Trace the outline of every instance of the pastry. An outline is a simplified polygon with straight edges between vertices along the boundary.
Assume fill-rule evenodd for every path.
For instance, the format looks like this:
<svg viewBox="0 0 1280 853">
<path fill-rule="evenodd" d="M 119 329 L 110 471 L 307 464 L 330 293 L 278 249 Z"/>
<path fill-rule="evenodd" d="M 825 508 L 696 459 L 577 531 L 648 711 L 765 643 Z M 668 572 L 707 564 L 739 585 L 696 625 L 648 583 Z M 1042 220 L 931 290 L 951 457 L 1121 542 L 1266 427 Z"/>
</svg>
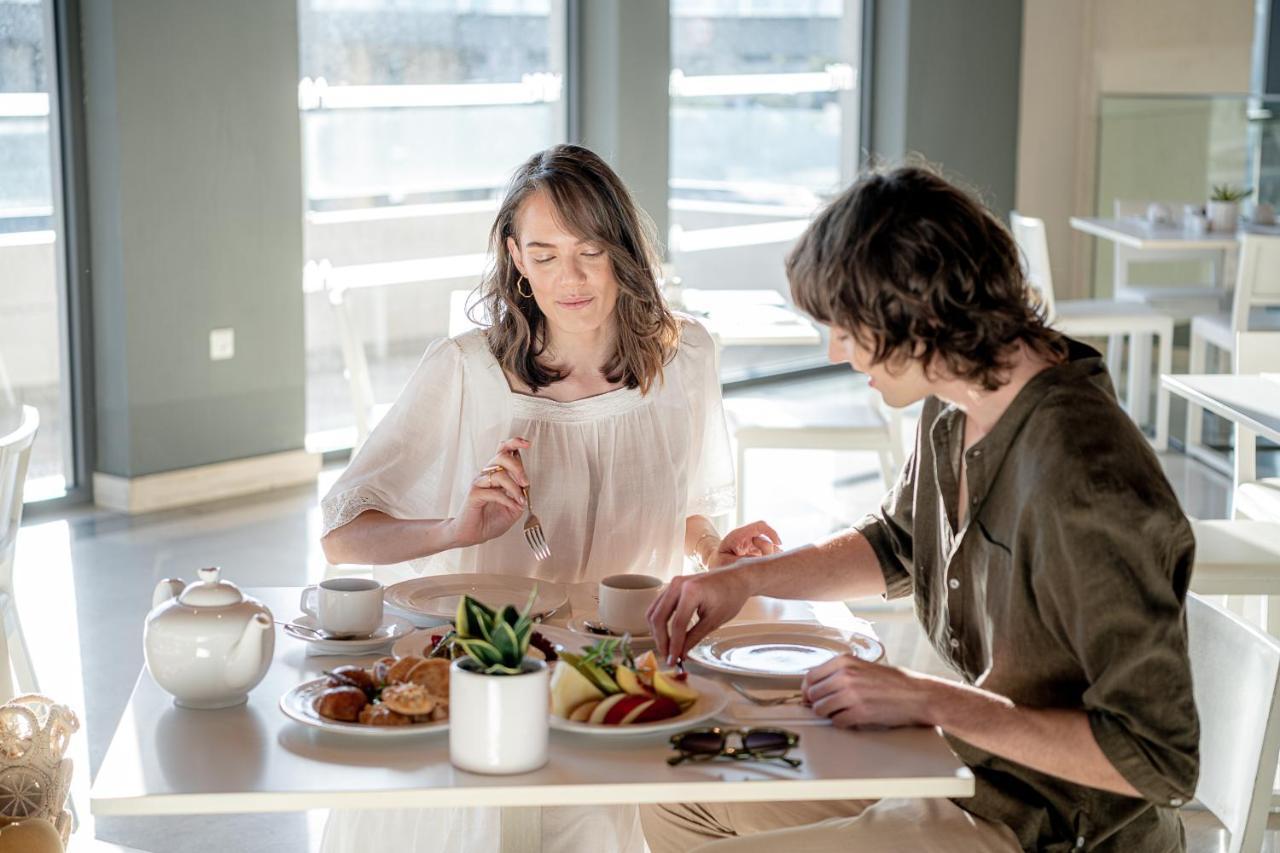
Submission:
<svg viewBox="0 0 1280 853">
<path fill-rule="evenodd" d="M 432 722 L 448 721 L 449 715 L 449 707 L 447 699 L 443 700 L 438 700 L 433 707 L 430 717 Z"/>
<path fill-rule="evenodd" d="M 422 686 L 434 697 L 438 699 L 447 699 L 449 695 L 449 681 L 450 661 L 438 658 L 423 660 L 412 669 L 403 680 Z"/>
<path fill-rule="evenodd" d="M 371 697 L 376 690 L 373 676 L 364 667 L 356 665 L 348 665 L 334 669 L 328 683 L 330 687 L 342 686 L 351 682 L 364 691 L 367 697 Z M 332 676 L 341 676 L 338 679 Z"/>
<path fill-rule="evenodd" d="M 381 703 L 367 705 L 359 714 L 359 723 L 375 726 L 403 726 L 408 725 L 413 721 L 410 717 L 395 711 Z"/>
<path fill-rule="evenodd" d="M 389 682 L 387 676 L 390 669 L 396 662 L 396 658 L 389 656 L 380 659 L 373 664 L 372 669 L 372 675 L 376 686 L 380 687 L 385 685 Z"/>
<path fill-rule="evenodd" d="M 391 684 L 401 683 L 407 680 L 407 676 L 417 665 L 426 659 L 416 655 L 409 655 L 399 659 L 387 670 L 386 683 Z"/>
<path fill-rule="evenodd" d="M 430 713 L 435 705 L 435 701 L 429 693 L 420 685 L 409 683 L 393 684 L 383 689 L 381 696 L 381 702 L 392 710 L 405 715 L 411 716 Z"/>
<path fill-rule="evenodd" d="M 325 718 L 342 722 L 357 722 L 362 710 L 368 702 L 363 690 L 350 686 L 340 686 L 325 689 L 317 698 L 314 706 L 316 713 Z"/>
</svg>

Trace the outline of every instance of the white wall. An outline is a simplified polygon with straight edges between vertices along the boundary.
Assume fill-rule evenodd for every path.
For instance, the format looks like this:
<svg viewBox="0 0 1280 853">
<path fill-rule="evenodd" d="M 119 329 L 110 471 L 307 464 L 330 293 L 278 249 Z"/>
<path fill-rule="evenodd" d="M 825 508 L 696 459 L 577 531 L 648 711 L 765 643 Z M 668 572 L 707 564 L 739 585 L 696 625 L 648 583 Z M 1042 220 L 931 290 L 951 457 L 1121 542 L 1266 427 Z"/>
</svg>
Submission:
<svg viewBox="0 0 1280 853">
<path fill-rule="evenodd" d="M 1024 16 L 1022 81 L 1020 99 L 1017 206 L 1022 213 L 1046 219 L 1056 289 L 1063 298 L 1089 295 L 1092 239 L 1070 230 L 1069 216 L 1093 214 L 1096 183 L 1097 110 L 1101 94 L 1197 94 L 1242 93 L 1248 91 L 1254 10 L 1250 0 L 1026 0 Z"/>
</svg>

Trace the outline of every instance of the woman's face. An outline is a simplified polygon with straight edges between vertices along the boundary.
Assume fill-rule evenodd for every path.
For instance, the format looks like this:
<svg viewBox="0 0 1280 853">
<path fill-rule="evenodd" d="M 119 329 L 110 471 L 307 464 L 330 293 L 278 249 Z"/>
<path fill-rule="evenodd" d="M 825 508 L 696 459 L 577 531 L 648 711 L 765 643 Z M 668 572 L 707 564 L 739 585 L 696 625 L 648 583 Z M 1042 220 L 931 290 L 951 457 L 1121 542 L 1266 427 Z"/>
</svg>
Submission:
<svg viewBox="0 0 1280 853">
<path fill-rule="evenodd" d="M 618 286 L 611 261 L 603 245 L 581 239 L 563 228 L 559 222 L 548 194 L 539 191 L 528 198 L 517 213 L 515 222 L 517 238 L 507 238 L 507 248 L 521 274 L 528 280 L 528 286 L 520 285 L 527 292 L 530 287 L 535 301 L 547 319 L 552 332 L 573 334 L 612 329 Z"/>
</svg>

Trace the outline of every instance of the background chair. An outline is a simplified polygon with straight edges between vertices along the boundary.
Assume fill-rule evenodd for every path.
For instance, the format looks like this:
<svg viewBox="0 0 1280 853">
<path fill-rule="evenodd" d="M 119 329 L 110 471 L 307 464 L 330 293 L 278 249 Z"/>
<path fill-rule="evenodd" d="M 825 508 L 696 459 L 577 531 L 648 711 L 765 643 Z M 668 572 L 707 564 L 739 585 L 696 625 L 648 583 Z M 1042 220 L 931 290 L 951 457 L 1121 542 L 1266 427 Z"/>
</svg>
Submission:
<svg viewBox="0 0 1280 853">
<path fill-rule="evenodd" d="M 1257 435 L 1239 424 L 1235 425 L 1232 511 L 1234 518 L 1280 521 L 1280 477 L 1260 479 L 1257 475 Z M 1235 359 L 1235 374 L 1280 373 L 1280 332 L 1242 332 L 1236 335 Z"/>
<path fill-rule="evenodd" d="M 879 456 L 882 479 L 886 489 L 891 488 L 905 461 L 902 438 L 901 413 L 893 408 L 886 415 L 877 404 L 833 407 L 832 403 L 734 396 L 726 398 L 724 402 L 737 450 L 737 524 L 745 521 L 745 492 L 747 451 L 755 449 L 804 449 L 875 452 Z"/>
<path fill-rule="evenodd" d="M 1209 345 L 1225 353 L 1234 353 L 1237 334 L 1249 331 L 1280 331 L 1280 312 L 1267 309 L 1280 307 L 1280 237 L 1246 234 L 1242 238 L 1236 282 L 1230 311 L 1196 315 L 1192 320 L 1191 327 L 1189 372 L 1193 374 L 1209 373 Z M 1186 447 L 1189 454 L 1203 458 L 1202 433 L 1203 409 L 1188 403 Z"/>
<path fill-rule="evenodd" d="M 1013 212 L 1010 216 L 1013 235 L 1026 261 L 1028 281 L 1041 297 L 1052 326 L 1067 335 L 1108 338 L 1109 356 L 1114 357 L 1117 341 L 1124 337 L 1130 337 L 1127 406 L 1131 416 L 1136 414 L 1135 402 L 1146 399 L 1149 392 L 1151 367 L 1148 361 L 1139 363 L 1136 357 L 1139 349 L 1133 342 L 1142 336 L 1155 336 L 1159 352 L 1158 373 L 1172 373 L 1173 318 L 1141 303 L 1091 299 L 1059 301 L 1055 298 L 1044 221 Z M 1155 417 L 1153 446 L 1161 452 L 1167 448 L 1169 420 L 1169 392 L 1162 387 L 1157 390 L 1157 409 Z M 1113 381 L 1118 382 L 1120 377 L 1113 375 Z"/>
<path fill-rule="evenodd" d="M 23 492 L 31 451 L 39 424 L 39 414 L 33 406 L 23 406 L 20 425 L 8 435 L 0 436 L 0 623 L 0 642 L 5 645 L 0 661 L 4 671 L 0 677 L 0 702 L 19 694 L 37 692 L 37 683 L 31 658 L 20 624 L 15 600 L 13 580 L 16 543 L 23 507 Z"/>
<path fill-rule="evenodd" d="M 1280 642 L 1197 596 L 1187 596 L 1188 641 L 1195 700 L 1200 720 L 1200 775 L 1195 798 L 1219 820 L 1230 836 L 1224 849 L 1192 827 L 1188 840 L 1188 850 L 1224 850 L 1228 853 L 1256 853 L 1262 849 L 1280 741 Z"/>
</svg>

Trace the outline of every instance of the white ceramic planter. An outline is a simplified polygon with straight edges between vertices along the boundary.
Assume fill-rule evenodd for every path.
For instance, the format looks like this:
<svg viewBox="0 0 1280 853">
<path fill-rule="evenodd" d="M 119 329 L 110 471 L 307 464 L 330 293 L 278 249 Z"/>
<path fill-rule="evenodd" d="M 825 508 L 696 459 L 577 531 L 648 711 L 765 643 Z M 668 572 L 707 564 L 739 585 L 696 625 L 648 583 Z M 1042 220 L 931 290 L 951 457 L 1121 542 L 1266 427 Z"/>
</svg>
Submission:
<svg viewBox="0 0 1280 853">
<path fill-rule="evenodd" d="M 536 769 L 547 763 L 549 687 L 549 671 L 544 661 L 525 660 L 526 671 L 519 675 L 489 675 L 467 668 L 474 665 L 468 657 L 453 661 L 450 672 L 450 709 L 449 734 L 451 763 L 461 769 L 484 774 L 518 774 Z"/>
<path fill-rule="evenodd" d="M 1234 233 L 1237 227 L 1239 207 L 1238 202 L 1226 202 L 1210 201 L 1207 205 L 1207 214 L 1209 218 L 1211 230 L 1215 232 Z"/>
</svg>

